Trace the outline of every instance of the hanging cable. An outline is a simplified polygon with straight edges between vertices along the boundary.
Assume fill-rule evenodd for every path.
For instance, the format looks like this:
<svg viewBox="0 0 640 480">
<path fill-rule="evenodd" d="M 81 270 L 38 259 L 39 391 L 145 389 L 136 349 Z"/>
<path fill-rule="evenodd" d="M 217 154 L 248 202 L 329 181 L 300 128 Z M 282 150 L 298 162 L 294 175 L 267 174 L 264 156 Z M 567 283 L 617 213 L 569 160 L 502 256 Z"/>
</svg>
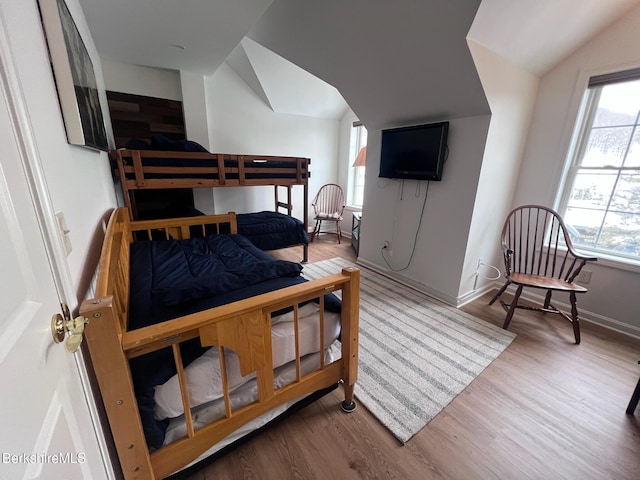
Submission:
<svg viewBox="0 0 640 480">
<path fill-rule="evenodd" d="M 475 274 L 473 290 L 476 290 L 477 287 L 478 277 L 488 280 L 493 281 L 497 280 L 501 278 L 501 274 L 500 270 L 496 267 L 492 265 L 483 263 L 482 261 L 479 261 Z M 497 276 L 493 277 L 488 277 L 479 272 L 481 267 L 487 267 L 492 269 L 496 271 Z"/>
<path fill-rule="evenodd" d="M 418 235 L 421 227 L 428 195 L 429 183 L 427 180 L 427 185 L 425 191 L 425 196 L 421 210 L 418 224 L 414 238 L 413 244 L 411 252 L 409 259 L 407 263 L 404 267 L 397 269 L 391 266 L 390 262 L 385 255 L 385 251 L 387 250 L 386 246 L 381 247 L 381 255 L 387 266 L 391 270 L 395 272 L 406 270 L 409 267 L 414 255 L 416 248 Z"/>
<path fill-rule="evenodd" d="M 483 263 L 484 262 L 480 262 L 478 266 L 478 270 L 479 270 L 480 267 L 487 267 L 492 269 L 496 271 L 497 275 L 496 277 L 488 277 L 482 274 L 478 271 L 476 273 L 476 275 L 482 277 L 483 279 L 490 280 L 497 280 L 501 278 L 501 274 L 500 269 L 492 265 Z"/>
</svg>

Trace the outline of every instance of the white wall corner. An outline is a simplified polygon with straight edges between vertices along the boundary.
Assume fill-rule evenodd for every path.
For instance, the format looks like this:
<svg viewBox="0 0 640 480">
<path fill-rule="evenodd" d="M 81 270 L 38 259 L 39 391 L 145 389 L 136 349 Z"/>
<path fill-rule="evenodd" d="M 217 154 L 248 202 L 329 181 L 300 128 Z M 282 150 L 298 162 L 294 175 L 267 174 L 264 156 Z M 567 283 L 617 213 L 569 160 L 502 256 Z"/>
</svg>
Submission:
<svg viewBox="0 0 640 480">
<path fill-rule="evenodd" d="M 184 71 L 180 71 L 180 77 L 182 92 L 183 109 L 186 133 L 186 138 L 199 143 L 211 151 L 209 119 L 207 109 L 207 98 L 205 84 L 205 77 L 199 73 Z"/>
</svg>

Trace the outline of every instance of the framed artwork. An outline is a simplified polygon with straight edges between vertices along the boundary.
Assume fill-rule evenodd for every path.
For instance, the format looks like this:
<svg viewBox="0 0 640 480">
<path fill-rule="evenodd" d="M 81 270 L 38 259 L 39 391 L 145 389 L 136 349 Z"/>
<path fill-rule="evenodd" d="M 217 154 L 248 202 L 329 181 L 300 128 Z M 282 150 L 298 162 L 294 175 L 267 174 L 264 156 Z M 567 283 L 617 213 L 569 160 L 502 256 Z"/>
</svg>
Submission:
<svg viewBox="0 0 640 480">
<path fill-rule="evenodd" d="M 45 34 L 68 141 L 71 144 L 79 145 L 101 150 L 108 150 L 106 131 L 92 62 L 85 45 L 67 6 L 63 0 L 38 0 Z"/>
</svg>

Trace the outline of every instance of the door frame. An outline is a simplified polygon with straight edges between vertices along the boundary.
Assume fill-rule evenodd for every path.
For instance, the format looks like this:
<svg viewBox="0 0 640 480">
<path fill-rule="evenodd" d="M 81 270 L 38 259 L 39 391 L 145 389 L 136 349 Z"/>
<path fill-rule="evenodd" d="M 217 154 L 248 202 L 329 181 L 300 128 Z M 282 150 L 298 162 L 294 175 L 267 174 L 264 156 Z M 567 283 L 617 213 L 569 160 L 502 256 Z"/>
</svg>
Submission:
<svg viewBox="0 0 640 480">
<path fill-rule="evenodd" d="M 4 13 L 0 7 L 0 81 L 4 92 L 9 115 L 14 129 L 14 135 L 33 203 L 54 283 L 60 303 L 66 304 L 74 316 L 80 303 L 74 294 L 73 283 L 63 246 L 60 240 L 58 226 L 34 132 L 29 115 L 25 98 L 19 79 L 8 33 L 7 23 Z M 105 469 L 110 478 L 116 478 L 109 446 L 103 431 L 100 416 L 82 350 L 78 350 L 73 356 L 82 388 L 92 421 L 92 425 Z"/>
</svg>

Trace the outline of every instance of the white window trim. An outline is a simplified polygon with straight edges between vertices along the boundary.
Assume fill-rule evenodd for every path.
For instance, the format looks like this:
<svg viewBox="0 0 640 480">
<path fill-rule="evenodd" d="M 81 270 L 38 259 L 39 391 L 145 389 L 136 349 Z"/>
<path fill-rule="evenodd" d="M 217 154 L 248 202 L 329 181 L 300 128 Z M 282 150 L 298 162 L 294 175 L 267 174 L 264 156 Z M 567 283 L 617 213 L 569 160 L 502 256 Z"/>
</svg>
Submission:
<svg viewBox="0 0 640 480">
<path fill-rule="evenodd" d="M 352 150 L 352 140 L 360 146 L 361 140 L 361 133 L 359 132 L 355 134 L 355 140 L 352 135 L 355 127 L 361 127 L 366 129 L 362 123 L 358 121 L 354 121 L 350 129 L 350 142 L 349 146 L 348 179 L 347 206 L 350 210 L 356 211 L 360 211 L 363 209 L 363 205 L 356 205 L 354 202 L 356 175 L 355 167 L 352 167 L 354 161 L 361 147 L 357 147 Z"/>
<path fill-rule="evenodd" d="M 585 117 L 590 113 L 595 116 L 595 111 L 592 107 L 593 103 L 599 99 L 599 95 L 592 95 L 589 91 L 589 82 L 591 78 L 640 68 L 639 64 L 627 64 L 613 68 L 598 70 L 581 71 L 578 77 L 571 104 L 576 113 L 574 121 L 568 121 L 565 131 L 566 158 L 559 176 L 554 207 L 559 212 L 564 212 L 571 193 L 567 187 L 569 180 L 573 178 L 579 162 L 581 150 L 585 146 L 584 137 L 590 129 L 591 121 L 587 122 Z M 640 273 L 640 260 L 620 255 L 612 255 L 602 251 L 581 246 L 574 246 L 578 251 L 598 257 L 598 265 L 636 273 Z"/>
</svg>

